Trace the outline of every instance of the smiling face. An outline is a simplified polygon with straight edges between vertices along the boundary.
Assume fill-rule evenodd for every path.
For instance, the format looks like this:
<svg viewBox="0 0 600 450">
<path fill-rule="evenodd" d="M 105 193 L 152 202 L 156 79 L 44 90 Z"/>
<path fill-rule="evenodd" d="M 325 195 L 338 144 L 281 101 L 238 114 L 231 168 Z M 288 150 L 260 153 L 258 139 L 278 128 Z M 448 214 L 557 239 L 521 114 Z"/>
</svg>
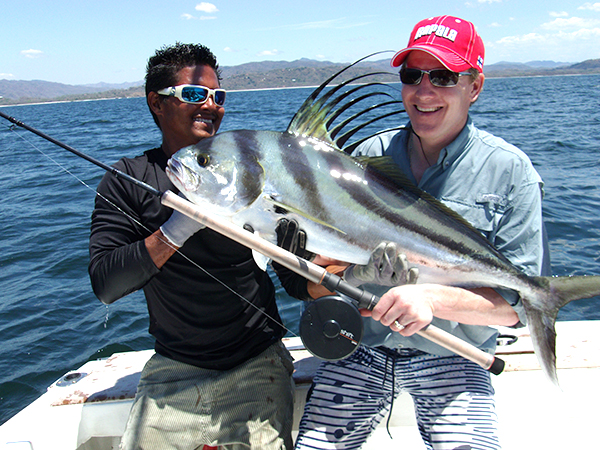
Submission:
<svg viewBox="0 0 600 450">
<path fill-rule="evenodd" d="M 402 85 L 402 91 L 403 101 L 414 131 L 419 136 L 424 147 L 433 152 L 438 152 L 453 141 L 458 135 L 466 124 L 469 107 L 477 98 L 483 86 L 484 77 L 482 73 L 474 82 L 470 76 L 461 76 L 457 85 L 453 87 L 436 87 L 430 83 L 428 75 L 424 75 L 419 85 Z M 405 62 L 406 68 L 415 68 L 423 70 L 445 69 L 444 65 L 437 59 L 429 54 L 422 51 L 415 50 L 410 53 Z"/>
<path fill-rule="evenodd" d="M 211 95 L 204 104 L 191 104 L 182 102 L 174 97 L 159 96 L 155 91 L 148 94 L 148 102 L 158 119 L 163 137 L 162 149 L 169 157 L 180 149 L 197 143 L 204 138 L 212 136 L 217 132 L 224 115 L 224 108 L 215 104 Z M 177 74 L 177 85 L 186 84 L 200 85 L 215 89 L 220 87 L 218 78 L 214 69 L 207 65 L 200 65 L 182 68 Z"/>
</svg>

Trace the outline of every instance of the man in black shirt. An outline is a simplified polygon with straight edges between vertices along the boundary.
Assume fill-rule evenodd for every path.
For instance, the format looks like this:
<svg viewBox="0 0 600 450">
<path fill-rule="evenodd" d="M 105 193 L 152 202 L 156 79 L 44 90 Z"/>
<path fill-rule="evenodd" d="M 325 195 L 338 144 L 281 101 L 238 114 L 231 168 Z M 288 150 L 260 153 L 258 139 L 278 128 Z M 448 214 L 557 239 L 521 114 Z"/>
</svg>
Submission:
<svg viewBox="0 0 600 450">
<path fill-rule="evenodd" d="M 122 443 L 124 449 L 201 448 L 205 445 L 225 445 L 229 448 L 292 449 L 291 432 L 293 408 L 292 359 L 280 340 L 284 332 L 275 302 L 274 287 L 267 273 L 258 268 L 249 249 L 162 205 L 158 198 L 107 173 L 99 184 L 91 226 L 89 271 L 94 293 L 106 305 L 138 289 L 144 289 L 150 317 L 149 331 L 155 338 L 155 353 L 144 369 Z M 216 134 L 224 115 L 225 91 L 220 89 L 219 67 L 214 56 L 205 46 L 177 44 L 158 50 L 148 63 L 146 78 L 146 95 L 148 106 L 162 134 L 162 145 L 135 158 L 123 158 L 114 167 L 160 190 L 177 191 L 164 172 L 168 158 L 182 148 Z"/>
</svg>

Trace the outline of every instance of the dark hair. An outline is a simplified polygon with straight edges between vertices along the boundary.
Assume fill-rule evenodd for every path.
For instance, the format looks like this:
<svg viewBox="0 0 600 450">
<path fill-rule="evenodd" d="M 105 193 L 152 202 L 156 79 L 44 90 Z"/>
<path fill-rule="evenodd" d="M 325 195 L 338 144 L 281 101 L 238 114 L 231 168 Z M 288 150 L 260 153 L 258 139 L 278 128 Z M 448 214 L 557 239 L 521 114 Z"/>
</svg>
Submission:
<svg viewBox="0 0 600 450">
<path fill-rule="evenodd" d="M 206 65 L 214 69 L 219 81 L 221 80 L 221 72 L 214 54 L 205 46 L 198 44 L 183 44 L 176 41 L 175 45 L 165 46 L 157 50 L 153 56 L 149 58 L 146 71 L 145 84 L 145 89 L 146 97 L 151 92 L 175 85 L 177 81 L 176 75 L 181 70 L 186 67 L 202 65 Z M 155 122 L 158 126 L 158 119 L 151 110 Z"/>
<path fill-rule="evenodd" d="M 470 77 L 472 82 L 476 81 L 479 77 L 480 76 L 480 72 L 477 69 L 473 68 L 469 68 L 467 71 L 471 73 L 471 75 Z"/>
</svg>

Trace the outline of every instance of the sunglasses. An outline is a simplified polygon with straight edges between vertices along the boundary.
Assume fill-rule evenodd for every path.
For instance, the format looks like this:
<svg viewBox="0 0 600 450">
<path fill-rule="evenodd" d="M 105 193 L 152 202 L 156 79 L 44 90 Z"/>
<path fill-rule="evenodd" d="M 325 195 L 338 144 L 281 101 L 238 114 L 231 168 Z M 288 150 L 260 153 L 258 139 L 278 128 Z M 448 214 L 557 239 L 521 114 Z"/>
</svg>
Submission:
<svg viewBox="0 0 600 450">
<path fill-rule="evenodd" d="M 428 75 L 430 83 L 434 86 L 439 87 L 452 87 L 457 85 L 460 76 L 472 75 L 470 72 L 454 72 L 447 69 L 436 69 L 428 71 L 414 68 L 409 68 L 403 67 L 399 73 L 400 79 L 403 84 L 410 85 L 418 85 L 422 80 L 424 74 Z"/>
<path fill-rule="evenodd" d="M 207 87 L 199 85 L 189 85 L 185 84 L 172 87 L 167 87 L 156 92 L 160 95 L 169 96 L 173 96 L 183 102 L 193 104 L 202 104 L 206 102 L 210 96 L 212 96 L 214 103 L 219 106 L 223 106 L 225 102 L 226 92 L 224 89 L 211 89 Z"/>
</svg>

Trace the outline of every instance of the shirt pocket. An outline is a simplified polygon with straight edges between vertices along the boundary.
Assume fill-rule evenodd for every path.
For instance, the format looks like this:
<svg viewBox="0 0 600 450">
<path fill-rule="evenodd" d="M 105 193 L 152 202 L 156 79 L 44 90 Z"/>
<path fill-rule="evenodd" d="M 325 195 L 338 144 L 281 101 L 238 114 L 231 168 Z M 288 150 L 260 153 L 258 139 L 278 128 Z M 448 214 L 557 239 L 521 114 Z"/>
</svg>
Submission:
<svg viewBox="0 0 600 450">
<path fill-rule="evenodd" d="M 486 239 L 493 244 L 497 233 L 505 215 L 507 210 L 507 201 L 505 197 L 497 194 L 478 194 L 471 197 L 466 198 L 442 198 L 443 203 L 461 216 L 476 229 L 483 234 Z"/>
</svg>

